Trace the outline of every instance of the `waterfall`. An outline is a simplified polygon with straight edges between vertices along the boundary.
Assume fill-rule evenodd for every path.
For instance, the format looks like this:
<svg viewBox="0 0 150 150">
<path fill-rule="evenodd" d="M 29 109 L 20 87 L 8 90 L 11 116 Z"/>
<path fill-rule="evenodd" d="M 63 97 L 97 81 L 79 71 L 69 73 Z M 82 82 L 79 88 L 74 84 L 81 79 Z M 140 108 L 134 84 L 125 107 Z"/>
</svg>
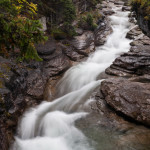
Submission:
<svg viewBox="0 0 150 150">
<path fill-rule="evenodd" d="M 106 43 L 102 46 L 97 48 L 96 50 L 86 61 L 74 66 L 68 70 L 58 84 L 57 88 L 58 92 L 59 98 L 51 102 L 44 102 L 38 106 L 29 110 L 23 115 L 18 127 L 18 132 L 15 138 L 15 141 L 12 147 L 12 150 L 93 150 L 95 149 L 89 146 L 88 140 L 80 130 L 76 128 L 74 124 L 76 120 L 87 116 L 89 112 L 85 112 L 80 106 L 86 105 L 88 101 L 93 90 L 97 88 L 101 84 L 102 80 L 97 80 L 98 75 L 105 71 L 106 68 L 109 67 L 116 57 L 120 55 L 120 54 L 129 50 L 130 46 L 129 44 L 131 41 L 125 38 L 126 34 L 129 30 L 130 24 L 128 21 L 128 12 L 122 12 L 120 7 L 114 6 L 113 10 L 116 12 L 110 18 L 113 32 L 107 39 Z"/>
</svg>

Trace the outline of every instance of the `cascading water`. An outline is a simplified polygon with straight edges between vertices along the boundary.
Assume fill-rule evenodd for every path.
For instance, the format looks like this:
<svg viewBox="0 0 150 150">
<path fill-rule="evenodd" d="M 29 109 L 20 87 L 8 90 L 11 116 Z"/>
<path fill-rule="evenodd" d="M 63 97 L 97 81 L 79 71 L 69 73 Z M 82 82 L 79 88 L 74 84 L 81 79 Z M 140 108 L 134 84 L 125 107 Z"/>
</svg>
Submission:
<svg viewBox="0 0 150 150">
<path fill-rule="evenodd" d="M 130 47 L 129 44 L 131 41 L 125 38 L 126 34 L 129 30 L 130 23 L 128 21 L 128 12 L 121 12 L 121 7 L 114 6 L 115 15 L 110 16 L 113 32 L 108 38 L 104 46 L 97 48 L 96 52 L 91 55 L 88 60 L 73 67 L 66 72 L 64 76 L 61 80 L 58 85 L 58 93 L 61 97 L 52 102 L 45 102 L 35 108 L 31 109 L 24 114 L 18 128 L 18 133 L 14 144 L 12 147 L 13 150 L 90 150 L 95 149 L 89 146 L 88 140 L 80 130 L 76 128 L 74 124 L 76 120 L 82 117 L 85 117 L 88 113 L 83 112 L 80 106 L 86 104 L 88 99 L 95 88 L 99 86 L 102 80 L 97 80 L 97 76 L 101 74 L 112 62 L 117 56 L 124 52 L 128 51 Z"/>
</svg>

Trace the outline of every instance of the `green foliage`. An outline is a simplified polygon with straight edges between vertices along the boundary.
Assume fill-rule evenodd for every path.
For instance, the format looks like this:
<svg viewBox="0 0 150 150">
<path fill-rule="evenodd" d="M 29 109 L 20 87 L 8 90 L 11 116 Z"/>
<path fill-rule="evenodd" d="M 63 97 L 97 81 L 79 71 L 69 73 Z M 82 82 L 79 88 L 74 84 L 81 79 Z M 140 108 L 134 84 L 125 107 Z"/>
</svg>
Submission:
<svg viewBox="0 0 150 150">
<path fill-rule="evenodd" d="M 51 29 L 51 36 L 54 37 L 54 38 L 59 40 L 60 39 L 66 38 L 66 34 L 59 28 L 57 27 L 55 27 Z"/>
<path fill-rule="evenodd" d="M 76 12 L 75 7 L 72 1 L 73 0 L 42 0 L 44 1 L 38 0 L 34 0 L 34 2 L 38 5 L 39 11 L 39 13 L 51 19 L 49 20 L 51 24 L 51 25 L 55 26 L 59 24 L 63 21 L 65 20 L 65 22 L 72 23 L 72 20 L 73 22 L 76 16 Z"/>
<path fill-rule="evenodd" d="M 74 30 L 72 26 L 71 25 L 73 21 L 74 21 L 76 16 L 76 12 L 75 7 L 72 1 L 72 0 L 38 0 L 34 0 L 34 3 L 36 3 L 39 9 L 39 14 L 41 14 L 49 18 L 48 26 L 50 34 L 54 36 L 55 38 L 59 39 L 63 38 L 67 36 L 68 37 L 72 37 L 74 34 Z M 65 27 L 69 29 L 66 33 Z M 61 23 L 61 27 L 60 25 Z M 68 28 L 69 27 L 71 28 Z"/>
<path fill-rule="evenodd" d="M 76 16 L 76 13 L 75 8 L 73 4 L 72 0 L 61 0 L 62 6 L 60 7 L 63 7 L 62 14 L 63 12 L 64 17 L 63 17 L 65 21 L 66 22 L 70 24 L 71 22 L 72 24 L 72 20 L 73 22 Z"/>
<path fill-rule="evenodd" d="M 34 43 L 42 42 L 46 40 L 46 38 L 41 30 L 42 26 L 38 20 L 34 19 L 36 15 L 36 7 L 37 6 L 32 3 L 30 3 L 25 0 L 1 0 L 0 5 L 0 53 L 2 54 L 8 55 L 10 51 L 17 49 L 20 51 L 19 56 L 19 60 L 24 60 L 34 59 L 40 61 L 42 60 L 38 55 L 36 50 L 34 46 Z"/>
<path fill-rule="evenodd" d="M 150 1 L 148 0 L 132 0 L 131 2 L 132 10 L 136 12 L 138 15 L 138 13 L 142 13 L 143 17 L 144 15 L 145 20 L 146 20 L 150 21 Z"/>
<path fill-rule="evenodd" d="M 101 3 L 102 0 L 87 0 L 87 2 L 91 5 L 89 6 L 94 7 L 98 4 Z"/>
<path fill-rule="evenodd" d="M 97 26 L 96 22 L 95 24 L 96 18 L 95 19 L 91 13 L 88 13 L 88 14 L 81 16 L 78 23 L 79 26 L 86 30 L 90 30 L 94 31 L 97 27 Z"/>
<path fill-rule="evenodd" d="M 55 37 L 53 38 L 60 40 L 58 39 L 71 38 L 76 35 L 76 33 L 75 29 L 70 23 L 66 22 L 65 21 L 61 27 L 55 27 L 51 29 L 51 33 L 52 37 Z"/>
<path fill-rule="evenodd" d="M 76 33 L 75 29 L 70 23 L 66 22 L 64 22 L 62 29 L 67 35 L 68 37 L 72 37 L 76 35 Z"/>
</svg>

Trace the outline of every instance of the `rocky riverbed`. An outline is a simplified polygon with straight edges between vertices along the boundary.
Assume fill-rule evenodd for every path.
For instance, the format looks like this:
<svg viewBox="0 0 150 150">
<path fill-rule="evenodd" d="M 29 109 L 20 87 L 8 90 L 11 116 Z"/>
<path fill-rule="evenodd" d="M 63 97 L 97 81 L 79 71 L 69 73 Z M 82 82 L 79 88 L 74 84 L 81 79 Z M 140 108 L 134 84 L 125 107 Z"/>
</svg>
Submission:
<svg viewBox="0 0 150 150">
<path fill-rule="evenodd" d="M 137 24 L 134 25 L 132 29 L 128 32 L 126 37 L 132 40 L 131 44 L 130 42 L 131 47 L 129 52 L 121 54 L 118 58 L 116 58 L 112 65 L 105 70 L 105 73 L 103 73 L 97 78 L 100 79 L 104 78 L 106 80 L 102 82 L 101 86 L 97 89 L 93 95 L 92 99 L 96 99 L 96 103 L 95 101 L 90 102 L 91 108 L 91 113 L 88 117 L 77 122 L 77 125 L 89 139 L 92 145 L 98 150 L 106 150 L 110 149 L 123 150 L 134 150 L 132 149 L 141 150 L 150 150 L 150 141 L 149 143 L 150 135 L 150 128 L 149 130 L 150 122 L 150 118 L 149 113 L 150 107 L 149 103 L 150 95 L 150 54 L 150 48 L 149 41 L 150 43 L 150 38 L 144 34 Z M 136 24 L 135 18 L 131 17 L 133 15 L 131 13 L 129 20 Z M 124 6 L 122 10 L 126 11 L 130 10 L 130 7 Z"/>
<path fill-rule="evenodd" d="M 86 31 L 81 28 L 77 29 L 78 36 L 77 36 L 72 39 L 66 39 L 58 41 L 54 40 L 50 35 L 48 41 L 44 44 L 35 45 L 39 55 L 43 60 L 42 62 L 37 62 L 33 61 L 29 63 L 17 63 L 13 55 L 10 60 L 0 57 L 0 115 L 1 119 L 0 124 L 0 149 L 4 150 L 8 150 L 9 145 L 13 138 L 14 133 L 16 132 L 16 128 L 19 118 L 25 110 L 29 107 L 35 106 L 44 100 L 49 100 L 49 101 L 54 99 L 55 88 L 54 88 L 59 79 L 60 79 L 65 71 L 69 69 L 72 65 L 81 61 L 90 55 L 89 54 L 95 51 L 95 46 L 99 45 L 103 45 L 106 40 L 107 35 L 109 35 L 112 31 L 107 16 L 103 15 L 99 22 L 99 26 L 95 32 Z"/>
<path fill-rule="evenodd" d="M 90 111 L 92 112 L 89 116 L 77 122 L 77 125 L 91 141 L 95 141 L 100 144 L 91 143 L 99 150 L 115 149 L 117 144 L 118 150 L 122 149 L 128 150 L 132 149 L 141 150 L 148 150 L 150 147 L 149 138 L 150 140 L 150 129 L 142 125 L 150 126 L 149 106 L 150 102 L 150 84 L 149 86 L 150 78 L 150 39 L 141 31 L 137 25 L 129 31 L 126 38 L 132 39 L 130 51 L 121 55 L 121 56 L 116 59 L 110 67 L 106 69 L 106 73 L 101 74 L 99 78 L 108 78 L 107 80 L 103 81 L 101 87 L 97 89 L 93 94 L 93 98 L 97 101 L 92 102 Z M 16 64 L 13 58 L 10 60 L 0 57 L 0 110 L 1 114 L 0 129 L 0 149 L 7 150 L 14 134 L 18 120 L 26 108 L 39 104 L 43 99 L 51 101 L 55 96 L 55 86 L 66 70 L 68 70 L 72 65 L 76 64 L 84 59 L 94 52 L 96 47 L 104 44 L 108 35 L 112 33 L 112 29 L 109 21 L 108 16 L 114 13 L 112 9 L 112 4 L 119 5 L 123 5 L 123 1 L 117 1 L 111 0 L 108 2 L 103 1 L 100 11 L 103 15 L 102 19 L 99 22 L 99 26 L 95 32 L 85 31 L 79 27 L 78 31 L 78 35 L 72 39 L 67 39 L 60 41 L 56 41 L 50 37 L 48 41 L 43 45 L 36 45 L 38 53 L 43 60 L 43 62 L 31 62 L 28 64 L 22 63 Z M 122 10 L 126 11 L 130 10 L 130 7 L 125 5 Z M 134 17 L 129 19 L 133 21 Z M 110 145 L 106 144 L 110 141 Z"/>
<path fill-rule="evenodd" d="M 81 129 L 90 140 L 96 141 L 97 144 L 93 143 L 94 146 L 99 150 L 117 149 L 118 150 L 130 150 L 134 149 L 139 150 L 150 150 L 150 141 L 149 143 L 150 135 L 150 128 L 149 130 L 150 122 L 149 110 L 150 88 L 150 54 L 150 43 L 150 38 L 144 34 L 137 24 L 128 32 L 126 37 L 133 40 L 130 44 L 131 46 L 130 51 L 121 55 L 117 58 L 115 60 L 110 67 L 106 69 L 104 73 L 99 76 L 99 79 L 104 78 L 107 80 L 103 81 L 99 89 L 92 94 L 97 103 L 91 101 L 91 110 L 92 114 L 88 117 L 77 122 L 77 126 Z M 133 15 L 131 14 L 129 19 L 131 21 L 135 23 L 135 19 L 131 17 Z M 130 8 L 124 5 L 123 11 L 129 10 Z"/>
</svg>

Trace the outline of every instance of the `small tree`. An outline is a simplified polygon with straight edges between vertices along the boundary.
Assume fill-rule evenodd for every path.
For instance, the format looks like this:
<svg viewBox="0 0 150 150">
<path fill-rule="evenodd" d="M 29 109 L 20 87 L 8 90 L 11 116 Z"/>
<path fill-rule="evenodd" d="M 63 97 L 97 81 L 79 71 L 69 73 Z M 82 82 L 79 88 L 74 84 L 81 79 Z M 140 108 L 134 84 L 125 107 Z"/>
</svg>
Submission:
<svg viewBox="0 0 150 150">
<path fill-rule="evenodd" d="M 39 21 L 35 19 L 36 15 L 37 8 L 35 4 L 27 2 L 26 0 L 1 0 L 0 3 L 0 52 L 6 55 L 8 55 L 8 53 L 16 48 L 18 48 L 20 51 L 19 59 L 22 60 L 26 59 L 24 60 L 34 59 L 40 61 L 42 60 L 38 55 L 36 50 L 34 46 L 34 43 L 42 42 L 46 40 L 46 38 L 41 30 L 42 27 Z"/>
</svg>

